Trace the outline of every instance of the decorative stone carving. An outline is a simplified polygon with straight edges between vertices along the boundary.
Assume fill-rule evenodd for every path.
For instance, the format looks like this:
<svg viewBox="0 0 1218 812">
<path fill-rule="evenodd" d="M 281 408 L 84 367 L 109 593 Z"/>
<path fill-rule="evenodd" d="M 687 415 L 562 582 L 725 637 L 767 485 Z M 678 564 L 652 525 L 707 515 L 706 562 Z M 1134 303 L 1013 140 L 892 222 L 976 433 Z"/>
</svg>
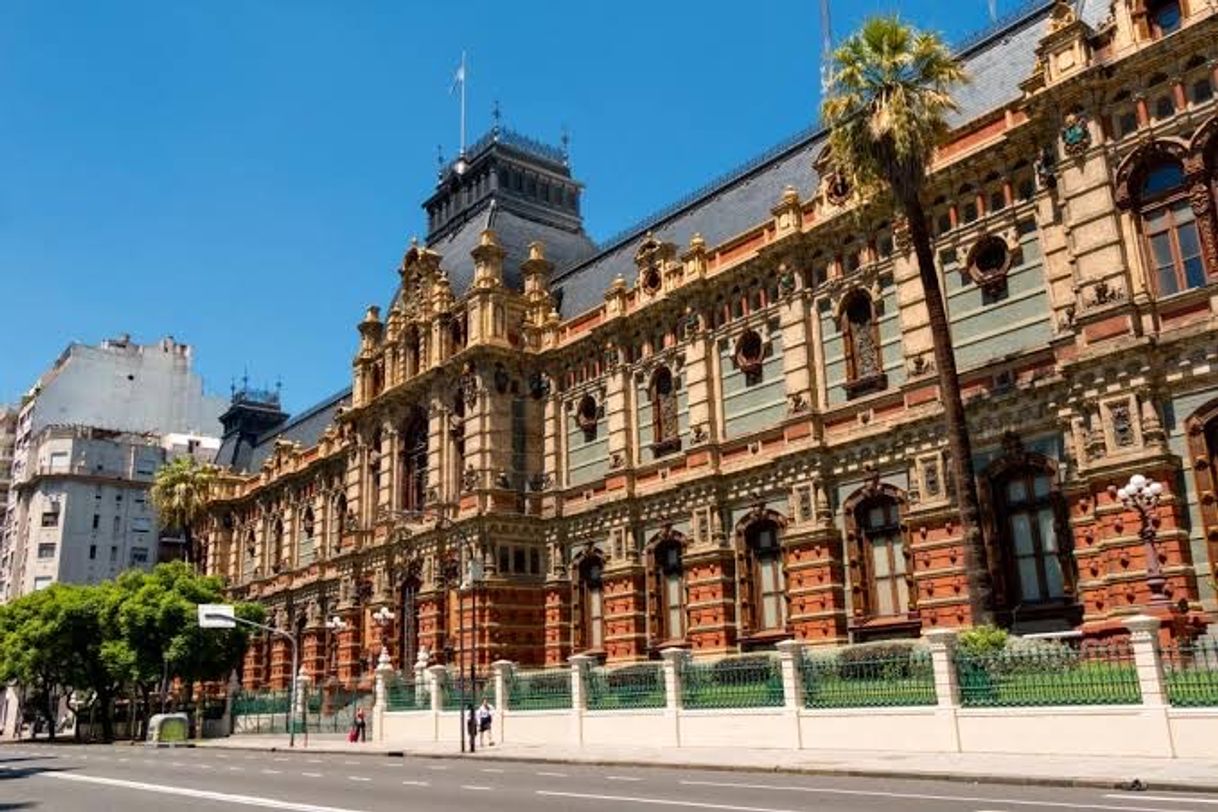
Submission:
<svg viewBox="0 0 1218 812">
<path fill-rule="evenodd" d="M 1134 428 L 1128 400 L 1125 400 L 1109 404 L 1108 408 L 1114 443 L 1118 448 L 1133 446 L 1135 442 Z"/>
<path fill-rule="evenodd" d="M 786 297 L 794 293 L 796 288 L 796 278 L 794 272 L 783 263 L 779 268 L 779 276 L 778 283 L 780 295 Z"/>
<path fill-rule="evenodd" d="M 852 189 L 848 180 L 841 172 L 834 170 L 824 176 L 822 183 L 826 198 L 832 205 L 841 206 L 848 202 L 852 193 Z"/>
<path fill-rule="evenodd" d="M 306 624 L 307 628 L 314 629 L 321 627 L 323 623 L 322 612 L 320 602 L 315 598 L 311 598 L 308 603 L 306 610 Z"/>
<path fill-rule="evenodd" d="M 541 400 L 549 396 L 551 392 L 551 386 L 549 378 L 545 373 L 538 371 L 531 376 L 529 382 L 529 388 L 531 396 L 536 400 Z"/>
<path fill-rule="evenodd" d="M 467 363 L 462 372 L 459 379 L 459 386 L 462 397 L 466 406 L 472 407 L 477 403 L 478 385 L 477 377 L 473 365 Z"/>
<path fill-rule="evenodd" d="M 802 393 L 795 393 L 790 396 L 789 413 L 794 415 L 806 412 L 809 408 L 809 404 Z"/>
<path fill-rule="evenodd" d="M 553 487 L 554 481 L 554 475 L 549 472 L 537 474 L 530 478 L 529 483 L 530 490 L 537 492 L 542 492 L 547 491 Z"/>
<path fill-rule="evenodd" d="M 704 442 L 708 439 L 708 433 L 705 424 L 698 423 L 691 428 L 691 435 L 693 443 L 697 444 Z"/>
<path fill-rule="evenodd" d="M 621 468 L 625 465 L 624 455 L 620 452 L 613 452 L 610 457 L 609 466 L 610 470 L 616 470 Z"/>
<path fill-rule="evenodd" d="M 470 492 L 476 489 L 478 485 L 478 475 L 472 465 L 469 465 L 463 473 L 461 480 L 462 492 Z"/>
<path fill-rule="evenodd" d="M 913 250 L 913 242 L 908 220 L 903 214 L 895 218 L 893 222 L 893 240 L 895 249 L 903 256 L 907 256 Z"/>
<path fill-rule="evenodd" d="M 1092 141 L 1087 117 L 1082 114 L 1071 113 L 1066 116 L 1060 135 L 1065 153 L 1070 156 L 1074 157 L 1084 154 L 1090 146 Z"/>
<path fill-rule="evenodd" d="M 1091 308 L 1096 308 L 1122 301 L 1126 298 L 1125 291 L 1119 285 L 1111 284 L 1105 280 L 1100 280 L 1093 285 L 1091 295 L 1087 305 Z"/>
<path fill-rule="evenodd" d="M 934 362 L 925 354 L 919 354 L 910 359 L 908 365 L 908 371 L 911 376 L 916 377 L 928 374 L 934 371 Z"/>
</svg>

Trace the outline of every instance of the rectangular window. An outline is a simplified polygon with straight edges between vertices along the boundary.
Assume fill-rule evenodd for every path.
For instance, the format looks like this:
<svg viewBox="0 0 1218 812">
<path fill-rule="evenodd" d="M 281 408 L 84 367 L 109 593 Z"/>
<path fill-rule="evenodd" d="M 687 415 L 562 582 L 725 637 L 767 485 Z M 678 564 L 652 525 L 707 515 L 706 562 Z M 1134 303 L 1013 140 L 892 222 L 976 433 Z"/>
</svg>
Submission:
<svg viewBox="0 0 1218 812">
<path fill-rule="evenodd" d="M 56 544 L 52 543 L 42 543 L 38 545 L 37 556 L 40 559 L 50 559 L 55 557 L 56 551 Z"/>
<path fill-rule="evenodd" d="M 110 561 L 112 564 L 117 562 L 118 558 L 118 548 L 115 544 L 110 547 Z"/>
<path fill-rule="evenodd" d="M 146 517 L 137 517 L 132 519 L 132 530 L 135 532 L 145 533 L 150 531 L 151 527 L 150 519 Z"/>
<path fill-rule="evenodd" d="M 517 573 L 526 573 L 526 554 L 524 549 L 518 547 L 513 549 L 513 571 Z"/>
<path fill-rule="evenodd" d="M 498 565 L 500 574 L 505 574 L 510 572 L 510 550 L 505 546 L 500 546 L 498 549 Z"/>
<path fill-rule="evenodd" d="M 530 550 L 530 573 L 534 575 L 539 575 L 541 571 L 541 562 L 540 551 L 535 548 Z"/>
<path fill-rule="evenodd" d="M 684 635 L 683 611 L 682 594 L 683 589 L 681 572 L 669 572 L 665 577 L 664 586 L 664 592 L 667 615 L 667 624 L 666 631 L 668 639 L 678 639 Z"/>
<path fill-rule="evenodd" d="M 603 644 L 603 608 L 602 591 L 600 586 L 596 586 L 589 589 L 588 595 L 590 643 L 590 648 L 597 649 L 601 648 Z"/>
<path fill-rule="evenodd" d="M 140 565 L 148 563 L 148 551 L 146 548 L 138 547 L 133 547 L 130 554 L 131 564 L 134 565 Z"/>
<path fill-rule="evenodd" d="M 44 511 L 41 516 L 41 526 L 45 528 L 53 527 L 57 527 L 59 522 L 59 510 L 52 510 L 50 511 Z"/>
<path fill-rule="evenodd" d="M 96 560 L 97 546 L 94 544 L 89 546 L 89 560 Z"/>
<path fill-rule="evenodd" d="M 116 536 L 121 533 L 121 519 L 118 515 L 113 518 L 112 530 L 112 534 Z"/>
<path fill-rule="evenodd" d="M 50 455 L 50 471 L 56 473 L 60 473 L 68 471 L 69 467 L 69 457 L 67 452 L 52 452 Z"/>
<path fill-rule="evenodd" d="M 99 527 L 100 519 L 100 515 L 95 513 L 92 518 L 92 529 L 97 530 Z"/>
<path fill-rule="evenodd" d="M 49 576 L 39 576 L 34 579 L 33 589 L 36 591 L 43 589 L 51 585 L 53 579 Z"/>
</svg>

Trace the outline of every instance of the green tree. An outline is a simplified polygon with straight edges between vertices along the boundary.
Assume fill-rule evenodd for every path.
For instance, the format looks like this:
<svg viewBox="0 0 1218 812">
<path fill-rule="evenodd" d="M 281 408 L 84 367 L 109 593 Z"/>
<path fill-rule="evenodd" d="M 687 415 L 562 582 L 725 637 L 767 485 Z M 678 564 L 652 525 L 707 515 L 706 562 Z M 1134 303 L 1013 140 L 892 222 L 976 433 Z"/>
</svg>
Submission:
<svg viewBox="0 0 1218 812">
<path fill-rule="evenodd" d="M 908 27 L 893 15 L 868 19 L 861 30 L 845 41 L 833 55 L 833 83 L 821 109 L 829 131 L 829 147 L 835 168 L 850 180 L 860 196 L 888 192 L 906 222 L 916 258 L 930 326 L 959 505 L 974 624 L 992 620 L 992 594 L 985 542 L 980 529 L 978 499 L 971 448 L 948 321 L 922 198 L 929 164 L 948 130 L 947 115 L 956 109 L 951 90 L 967 80 L 963 67 L 938 36 Z"/>
<path fill-rule="evenodd" d="M 199 464 L 192 456 L 184 455 L 172 460 L 157 471 L 151 491 L 151 497 L 163 528 L 180 530 L 184 537 L 186 561 L 196 563 L 199 559 L 193 543 L 192 530 L 194 524 L 200 516 L 208 488 L 215 476 L 213 468 Z"/>
</svg>

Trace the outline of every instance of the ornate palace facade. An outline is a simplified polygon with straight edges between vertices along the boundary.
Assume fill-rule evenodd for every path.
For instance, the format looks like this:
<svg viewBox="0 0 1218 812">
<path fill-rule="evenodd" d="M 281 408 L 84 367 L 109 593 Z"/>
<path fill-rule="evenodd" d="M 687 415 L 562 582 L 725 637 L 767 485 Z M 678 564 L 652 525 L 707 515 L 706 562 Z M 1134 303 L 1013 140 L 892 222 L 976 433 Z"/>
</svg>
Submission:
<svg viewBox="0 0 1218 812">
<path fill-rule="evenodd" d="M 290 422 L 272 399 L 235 397 L 204 531 L 206 570 L 226 576 L 236 596 L 264 601 L 278 625 L 300 632 L 307 672 L 355 682 L 384 644 L 397 665 L 418 659 L 556 664 L 581 651 L 624 662 L 679 644 L 703 655 L 765 646 L 791 636 L 822 644 L 904 636 L 973 619 L 927 322 L 906 230 L 880 202 L 860 200 L 835 172 L 820 131 L 806 133 L 600 248 L 582 232 L 579 185 L 563 152 L 496 129 L 446 169 L 426 206 L 430 234 L 405 252 L 389 305 L 363 315 L 351 388 Z M 951 137 L 936 157 L 927 198 L 975 449 L 997 621 L 1019 631 L 1118 632 L 1123 616 L 1152 609 L 1170 626 L 1203 626 L 1215 610 L 1218 521 L 1213 464 L 1218 448 L 1218 223 L 1216 219 L 1218 10 L 1212 0 L 1084 0 L 1040 4 L 961 51 L 973 81 L 960 89 Z M 1171 603 L 1153 607 L 1138 522 L 1111 494 L 1136 471 L 1165 482 L 1156 547 Z M 287 649 L 256 643 L 245 663 L 246 685 L 287 683 Z"/>
</svg>

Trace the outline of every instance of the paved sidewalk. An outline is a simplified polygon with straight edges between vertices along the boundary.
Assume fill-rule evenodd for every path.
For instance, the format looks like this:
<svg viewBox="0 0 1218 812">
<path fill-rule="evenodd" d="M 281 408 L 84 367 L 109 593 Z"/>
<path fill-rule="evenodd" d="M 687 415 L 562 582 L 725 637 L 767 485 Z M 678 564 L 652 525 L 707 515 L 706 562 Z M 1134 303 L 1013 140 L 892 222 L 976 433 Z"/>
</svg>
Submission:
<svg viewBox="0 0 1218 812">
<path fill-rule="evenodd" d="M 972 782 L 1113 788 L 1127 788 L 1135 780 L 1153 790 L 1218 792 L 1218 760 L 1078 757 L 977 754 L 957 754 L 705 748 L 607 747 L 569 747 L 509 743 L 479 750 L 473 758 L 490 760 L 776 772 L 897 778 L 921 778 Z M 462 758 L 458 742 L 347 743 L 345 736 L 311 735 L 307 745 L 308 752 L 377 755 L 404 754 L 408 757 L 437 758 Z M 242 735 L 199 742 L 200 747 L 261 750 L 288 749 L 288 736 Z M 304 748 L 303 736 L 297 736 L 297 749 Z"/>
</svg>

